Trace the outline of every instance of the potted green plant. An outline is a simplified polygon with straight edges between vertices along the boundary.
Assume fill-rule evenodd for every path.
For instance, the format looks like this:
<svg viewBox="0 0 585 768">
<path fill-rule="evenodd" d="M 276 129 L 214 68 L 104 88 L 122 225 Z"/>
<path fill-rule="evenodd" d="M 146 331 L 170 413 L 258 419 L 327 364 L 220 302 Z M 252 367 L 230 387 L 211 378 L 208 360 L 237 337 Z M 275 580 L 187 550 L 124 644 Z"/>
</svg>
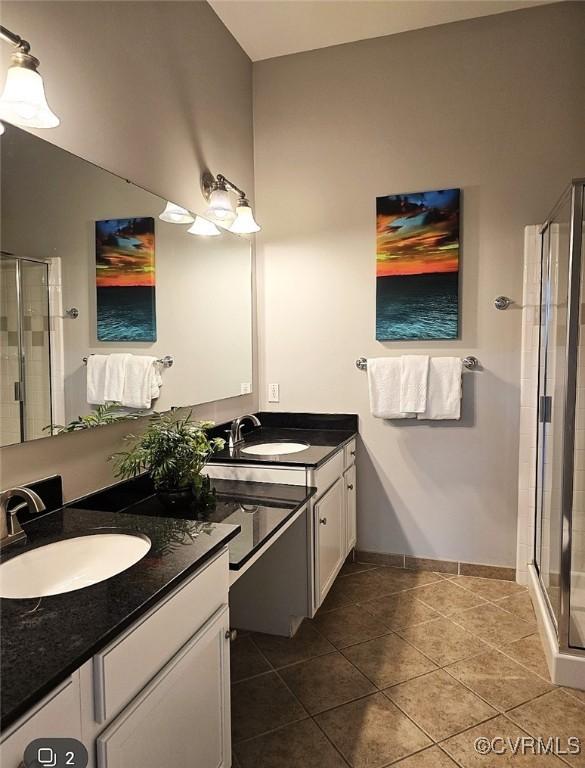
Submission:
<svg viewBox="0 0 585 768">
<path fill-rule="evenodd" d="M 209 438 L 208 431 L 215 424 L 210 421 L 191 421 L 191 412 L 184 418 L 172 413 L 152 415 L 146 430 L 138 436 L 130 434 L 125 439 L 129 444 L 128 450 L 116 453 L 111 457 L 115 464 L 115 476 L 128 479 L 147 471 L 163 504 L 177 511 L 187 508 L 195 503 L 199 508 L 214 506 L 214 496 L 209 479 L 202 471 L 211 455 L 224 447 L 225 441 L 220 438 Z"/>
</svg>

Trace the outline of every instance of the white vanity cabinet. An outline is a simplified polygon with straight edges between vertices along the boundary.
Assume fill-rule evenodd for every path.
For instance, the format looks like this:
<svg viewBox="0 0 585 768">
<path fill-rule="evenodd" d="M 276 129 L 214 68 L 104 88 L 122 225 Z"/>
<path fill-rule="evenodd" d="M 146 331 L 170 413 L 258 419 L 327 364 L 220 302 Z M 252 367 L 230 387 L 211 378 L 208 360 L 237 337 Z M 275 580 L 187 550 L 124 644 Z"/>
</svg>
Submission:
<svg viewBox="0 0 585 768">
<path fill-rule="evenodd" d="M 230 638 L 228 601 L 229 579 L 228 549 L 224 548 L 161 600 L 147 613 L 88 661 L 4 735 L 0 744 L 0 763 L 3 768 L 21 768 L 24 750 L 32 739 L 46 737 L 70 737 L 79 739 L 89 751 L 89 768 L 161 768 L 166 765 L 186 768 L 229 768 L 231 764 L 229 647 Z"/>
<path fill-rule="evenodd" d="M 344 508 L 344 481 L 340 476 L 328 491 L 316 501 L 313 507 L 315 547 L 315 584 L 316 602 L 320 606 L 328 592 L 345 559 L 345 531 Z"/>
</svg>

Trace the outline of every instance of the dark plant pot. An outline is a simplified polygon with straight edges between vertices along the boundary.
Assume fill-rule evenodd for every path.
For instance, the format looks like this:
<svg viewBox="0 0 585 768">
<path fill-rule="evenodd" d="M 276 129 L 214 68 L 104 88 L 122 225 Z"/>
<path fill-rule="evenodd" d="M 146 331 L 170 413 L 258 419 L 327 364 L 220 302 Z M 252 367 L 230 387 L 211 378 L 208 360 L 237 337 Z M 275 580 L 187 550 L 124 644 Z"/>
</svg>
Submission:
<svg viewBox="0 0 585 768">
<path fill-rule="evenodd" d="M 190 513 L 192 505 L 194 501 L 193 490 L 191 487 L 176 489 L 158 489 L 157 494 L 158 498 L 166 509 L 175 513 L 177 517 Z"/>
</svg>

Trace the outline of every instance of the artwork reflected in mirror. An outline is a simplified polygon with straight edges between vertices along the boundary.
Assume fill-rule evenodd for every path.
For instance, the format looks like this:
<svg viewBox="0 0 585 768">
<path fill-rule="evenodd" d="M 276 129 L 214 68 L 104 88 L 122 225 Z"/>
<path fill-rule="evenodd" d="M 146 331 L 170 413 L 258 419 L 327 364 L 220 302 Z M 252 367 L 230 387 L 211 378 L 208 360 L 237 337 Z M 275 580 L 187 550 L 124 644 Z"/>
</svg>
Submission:
<svg viewBox="0 0 585 768">
<path fill-rule="evenodd" d="M 377 227 L 377 267 L 376 340 L 408 340 L 457 339 L 459 334 L 459 266 L 460 250 L 459 233 L 460 189 L 452 189 L 378 197 L 376 201 Z"/>
<path fill-rule="evenodd" d="M 200 237 L 189 232 L 189 224 L 169 222 L 159 218 L 168 201 L 20 129 L 8 125 L 0 141 L 1 206 L 0 257 L 0 354 L 2 358 L 2 396 L 0 400 L 0 445 L 4 445 L 112 423 L 120 419 L 239 396 L 252 390 L 252 292 L 250 239 L 223 230 L 219 237 Z"/>
<path fill-rule="evenodd" d="M 96 295 L 97 337 L 99 341 L 127 341 L 156 342 L 155 256 L 155 222 L 152 216 L 126 219 L 111 219 L 96 222 Z"/>
</svg>

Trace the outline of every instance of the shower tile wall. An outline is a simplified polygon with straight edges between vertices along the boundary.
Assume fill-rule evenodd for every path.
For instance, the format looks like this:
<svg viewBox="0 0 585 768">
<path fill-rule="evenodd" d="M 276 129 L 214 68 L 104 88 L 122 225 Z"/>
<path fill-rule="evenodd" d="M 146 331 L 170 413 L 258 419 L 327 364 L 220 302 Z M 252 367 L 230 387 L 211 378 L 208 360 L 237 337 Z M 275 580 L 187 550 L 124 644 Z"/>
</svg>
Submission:
<svg viewBox="0 0 585 768">
<path fill-rule="evenodd" d="M 14 397 L 14 383 L 19 377 L 18 370 L 19 366 L 18 355 L 18 324 L 16 294 L 16 278 L 14 264 L 3 261 L 1 265 L 0 294 L 1 303 L 0 318 L 0 347 L 2 362 L 0 369 L 0 442 L 4 445 L 20 441 L 20 419 L 19 406 Z"/>
</svg>

